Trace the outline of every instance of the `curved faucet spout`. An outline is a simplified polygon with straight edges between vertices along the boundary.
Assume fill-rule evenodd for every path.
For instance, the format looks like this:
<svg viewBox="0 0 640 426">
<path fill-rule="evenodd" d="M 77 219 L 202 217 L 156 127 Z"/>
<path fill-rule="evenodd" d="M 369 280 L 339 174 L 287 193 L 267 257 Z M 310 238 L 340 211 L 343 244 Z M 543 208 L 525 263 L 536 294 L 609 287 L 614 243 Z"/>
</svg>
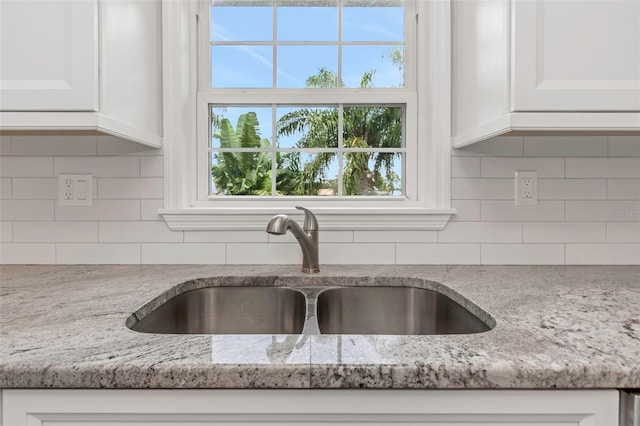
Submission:
<svg viewBox="0 0 640 426">
<path fill-rule="evenodd" d="M 282 214 L 273 216 L 267 225 L 266 231 L 271 234 L 278 235 L 284 235 L 287 231 L 291 231 L 296 238 L 301 248 L 303 256 L 302 272 L 307 273 L 315 273 L 319 272 L 318 225 L 317 220 L 311 211 L 300 207 L 295 207 L 305 212 L 305 219 L 303 227 L 286 215 Z"/>
</svg>

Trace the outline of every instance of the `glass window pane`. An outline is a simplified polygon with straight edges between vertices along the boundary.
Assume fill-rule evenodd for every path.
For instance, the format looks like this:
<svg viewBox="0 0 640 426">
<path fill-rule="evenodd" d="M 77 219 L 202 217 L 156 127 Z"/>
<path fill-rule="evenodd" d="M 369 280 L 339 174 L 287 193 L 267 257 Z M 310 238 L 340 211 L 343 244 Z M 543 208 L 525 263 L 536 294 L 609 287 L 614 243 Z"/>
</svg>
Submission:
<svg viewBox="0 0 640 426">
<path fill-rule="evenodd" d="M 220 195 L 271 196 L 272 187 L 272 152 L 215 152 L 211 152 L 211 195 Z"/>
<path fill-rule="evenodd" d="M 277 195 L 317 196 L 316 195 L 324 196 L 337 195 L 338 191 L 337 184 L 338 168 L 337 157 L 337 153 L 323 153 L 313 154 L 297 152 L 278 153 L 278 164 L 276 188 Z"/>
<path fill-rule="evenodd" d="M 211 86 L 215 88 L 269 88 L 273 87 L 273 48 L 270 46 L 225 46 L 215 45 L 211 47 Z"/>
<path fill-rule="evenodd" d="M 277 19 L 277 39 L 280 41 L 337 41 L 338 23 L 337 0 L 306 0 L 302 2 L 298 0 L 278 0 Z"/>
<path fill-rule="evenodd" d="M 343 11 L 343 40 L 348 41 L 404 41 L 404 13 L 401 0 L 393 2 L 387 1 L 369 1 L 369 6 L 362 6 L 363 0 L 345 0 Z"/>
<path fill-rule="evenodd" d="M 289 106 L 285 107 L 278 107 L 276 112 L 277 124 L 277 138 L 278 147 L 283 148 L 337 148 L 338 144 L 338 110 L 336 107 L 304 106 Z"/>
<path fill-rule="evenodd" d="M 249 106 L 245 107 L 235 107 L 213 106 L 211 109 L 211 123 L 212 127 L 211 136 L 211 147 L 216 148 L 267 148 L 271 146 L 272 132 L 272 107 L 266 107 Z"/>
<path fill-rule="evenodd" d="M 386 46 L 343 46 L 343 67 L 342 71 L 344 84 L 348 87 L 354 88 L 365 87 L 387 88 L 390 87 L 402 87 L 404 84 L 403 50 L 398 47 Z"/>
<path fill-rule="evenodd" d="M 382 195 L 395 196 L 402 196 L 404 192 L 402 185 L 404 154 L 400 153 L 376 152 L 372 153 L 364 152 L 350 152 L 343 155 L 343 195 L 348 196 L 378 196 Z"/>
<path fill-rule="evenodd" d="M 225 6 L 215 5 L 211 7 L 211 34 L 210 36 L 212 41 L 269 41 L 273 39 L 273 7 L 266 7 L 263 5 L 241 6 L 236 5 L 232 6 Z"/>
<path fill-rule="evenodd" d="M 344 112 L 343 135 L 343 146 L 346 148 L 400 148 L 404 146 L 403 139 L 402 129 L 403 115 L 402 108 L 398 106 L 344 106 Z"/>
<path fill-rule="evenodd" d="M 303 88 L 307 87 L 322 88 L 335 88 L 337 85 L 337 46 L 278 46 L 278 88 Z"/>
</svg>

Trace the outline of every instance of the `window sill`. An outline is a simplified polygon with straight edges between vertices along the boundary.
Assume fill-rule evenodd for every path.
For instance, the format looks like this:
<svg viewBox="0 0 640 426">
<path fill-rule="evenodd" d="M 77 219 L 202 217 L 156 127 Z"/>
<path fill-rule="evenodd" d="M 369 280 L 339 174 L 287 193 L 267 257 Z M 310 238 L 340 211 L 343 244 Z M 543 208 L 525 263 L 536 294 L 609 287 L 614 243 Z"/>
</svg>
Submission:
<svg viewBox="0 0 640 426">
<path fill-rule="evenodd" d="M 449 208 L 438 209 L 426 208 L 369 208 L 365 209 L 351 208 L 313 208 L 321 229 L 332 230 L 443 230 L 456 210 Z M 271 217 L 276 214 L 286 214 L 296 218 L 301 221 L 303 217 L 299 211 L 292 207 L 290 208 L 205 208 L 161 209 L 158 213 L 163 216 L 170 229 L 178 231 L 191 230 L 264 230 Z"/>
</svg>

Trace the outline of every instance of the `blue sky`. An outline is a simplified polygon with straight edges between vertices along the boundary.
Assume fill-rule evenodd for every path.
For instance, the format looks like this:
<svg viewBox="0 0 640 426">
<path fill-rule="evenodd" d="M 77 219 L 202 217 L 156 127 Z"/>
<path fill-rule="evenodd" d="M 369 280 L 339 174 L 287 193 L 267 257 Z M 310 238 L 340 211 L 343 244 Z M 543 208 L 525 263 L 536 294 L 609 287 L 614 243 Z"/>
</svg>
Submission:
<svg viewBox="0 0 640 426">
<path fill-rule="evenodd" d="M 382 43 L 403 41 L 403 12 L 401 7 L 343 7 L 343 41 L 376 42 L 373 46 L 345 46 L 343 52 L 343 80 L 348 87 L 358 87 L 363 73 L 375 69 L 374 87 L 399 87 L 403 81 L 402 73 L 391 62 L 389 54 L 393 47 Z M 245 87 L 256 88 L 272 87 L 274 55 L 272 46 L 244 45 L 240 46 L 212 46 L 212 82 L 214 87 Z M 213 6 L 211 16 L 211 41 L 269 42 L 273 40 L 273 7 Z M 337 7 L 278 7 L 278 41 L 338 42 Z M 303 87 L 307 78 L 316 73 L 321 66 L 337 73 L 337 46 L 308 46 L 279 46 L 277 56 L 278 70 L 278 87 L 296 88 Z"/>
</svg>

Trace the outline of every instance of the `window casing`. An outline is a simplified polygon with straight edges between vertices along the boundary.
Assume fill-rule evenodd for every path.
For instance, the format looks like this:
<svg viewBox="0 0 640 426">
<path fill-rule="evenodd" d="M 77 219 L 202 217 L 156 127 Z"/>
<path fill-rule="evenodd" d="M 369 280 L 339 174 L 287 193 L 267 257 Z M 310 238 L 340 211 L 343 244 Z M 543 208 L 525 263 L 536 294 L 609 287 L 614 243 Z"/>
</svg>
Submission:
<svg viewBox="0 0 640 426">
<path fill-rule="evenodd" d="M 169 108 L 165 108 L 165 120 L 178 125 L 174 128 L 175 134 L 187 135 L 181 146 L 172 141 L 171 130 L 166 132 L 167 184 L 165 207 L 161 212 L 172 229 L 263 229 L 266 217 L 273 213 L 295 213 L 292 206 L 300 204 L 315 210 L 324 228 L 345 229 L 442 229 L 453 212 L 449 207 L 448 179 L 449 167 L 448 93 L 445 102 L 437 100 L 442 109 L 434 115 L 433 81 L 438 73 L 447 73 L 439 88 L 441 93 L 448 91 L 448 61 L 437 70 L 430 65 L 436 54 L 448 54 L 448 47 L 442 52 L 429 52 L 425 45 L 434 45 L 438 37 L 446 43 L 449 37 L 440 31 L 449 25 L 435 18 L 436 3 L 405 0 L 404 86 L 391 88 L 365 88 L 343 87 L 331 89 L 301 88 L 211 88 L 209 2 L 203 1 L 188 13 L 199 16 L 189 22 L 189 15 L 182 15 L 182 27 L 164 13 L 175 33 L 168 32 L 170 56 L 175 56 L 175 48 L 181 48 L 174 36 L 178 33 L 184 43 L 188 34 L 189 56 L 182 51 L 182 63 L 169 63 L 165 54 L 165 106 L 169 98 L 175 103 L 176 94 L 192 105 L 183 104 L 182 115 L 178 121 Z M 335 106 L 339 111 L 354 106 L 388 105 L 401 107 L 403 111 L 403 146 L 395 151 L 403 156 L 402 196 L 337 196 L 331 197 L 301 196 L 272 196 L 212 195 L 210 178 L 212 143 L 210 116 L 212 107 L 252 106 L 276 109 L 282 106 L 311 107 L 324 105 Z M 170 80 L 171 71 L 189 79 L 188 89 Z M 334 150 L 339 158 L 350 149 L 341 144 Z M 448 7 L 439 6 L 441 15 L 449 14 Z M 197 31 L 190 31 L 188 22 L 196 23 Z M 267 152 L 277 152 L 276 143 Z M 438 29 L 430 28 L 425 18 Z M 177 5 L 164 5 L 176 9 Z M 187 175 L 176 176 L 180 171 Z"/>
</svg>

